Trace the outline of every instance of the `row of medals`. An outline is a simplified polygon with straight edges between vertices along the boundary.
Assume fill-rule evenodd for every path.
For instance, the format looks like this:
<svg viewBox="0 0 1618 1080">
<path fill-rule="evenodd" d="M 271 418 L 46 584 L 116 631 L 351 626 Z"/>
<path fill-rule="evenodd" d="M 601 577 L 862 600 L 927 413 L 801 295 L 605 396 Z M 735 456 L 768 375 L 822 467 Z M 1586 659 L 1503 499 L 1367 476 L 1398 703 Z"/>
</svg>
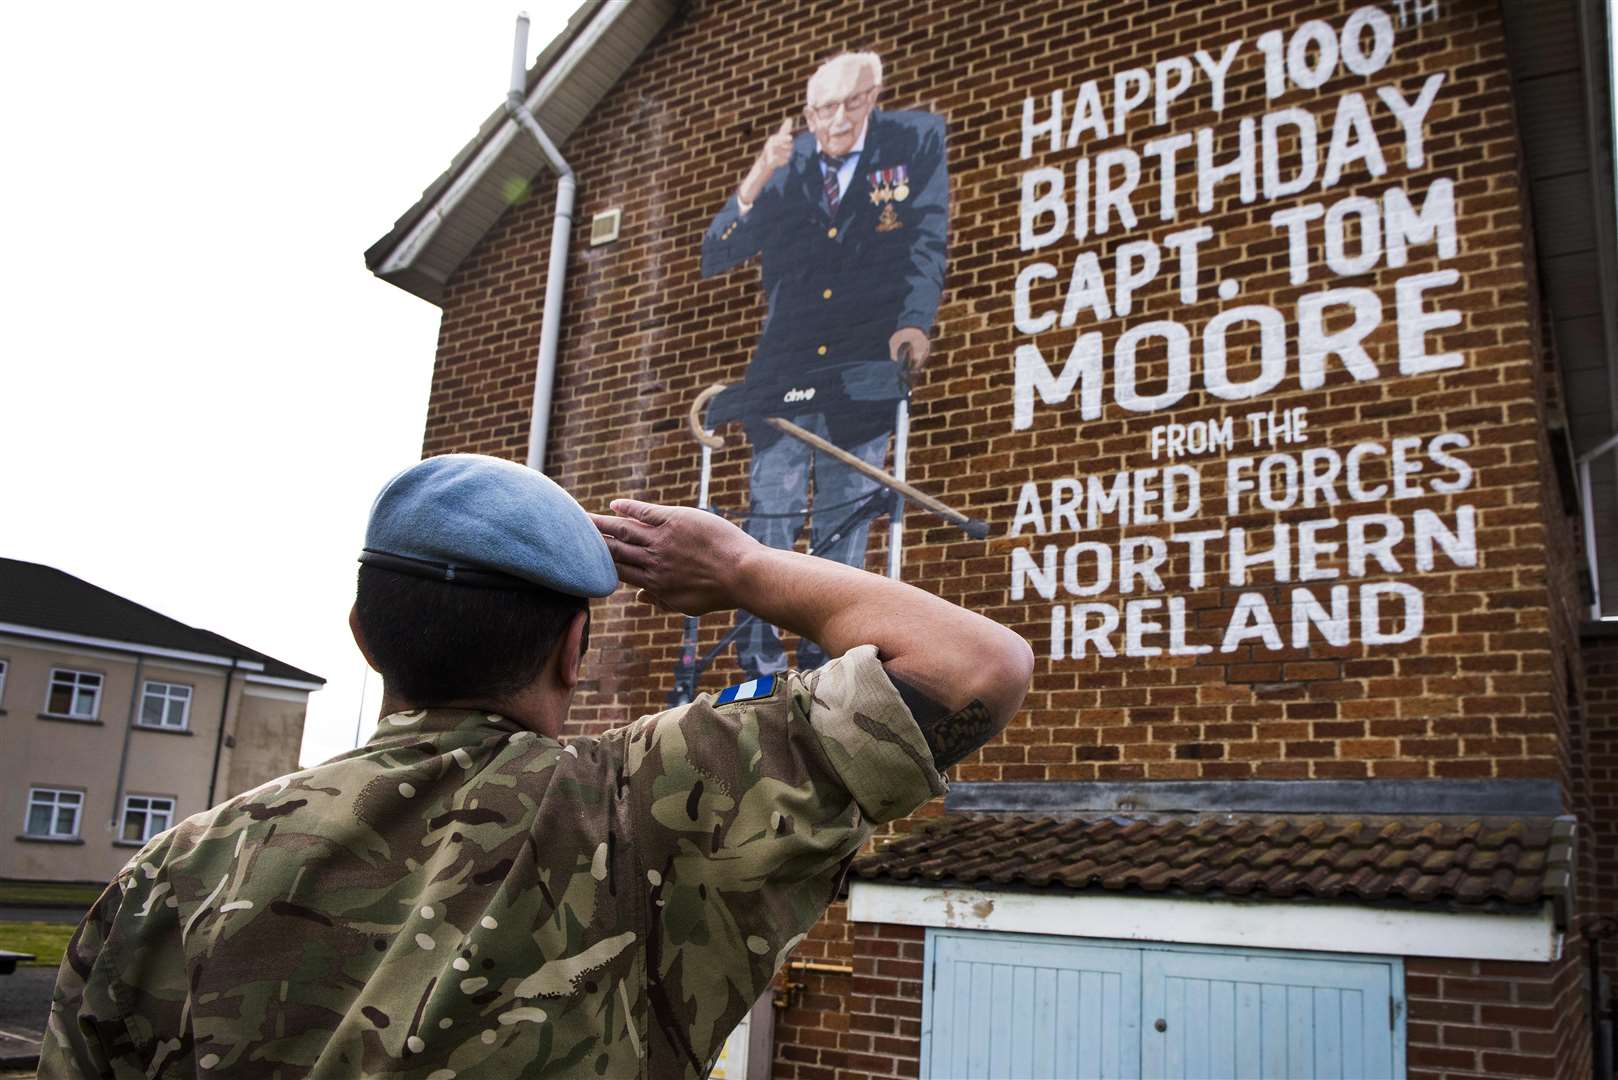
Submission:
<svg viewBox="0 0 1618 1080">
<path fill-rule="evenodd" d="M 906 200 L 910 193 L 906 166 L 899 166 L 893 169 L 872 173 L 869 179 L 873 181 L 870 196 L 872 204 L 884 207 L 877 226 L 878 231 L 889 231 L 902 227 L 892 204 Z"/>
<path fill-rule="evenodd" d="M 871 203 L 879 206 L 889 202 L 904 202 L 910 194 L 906 167 L 901 166 L 893 169 L 871 174 L 870 180 L 874 180 L 870 194 Z"/>
</svg>

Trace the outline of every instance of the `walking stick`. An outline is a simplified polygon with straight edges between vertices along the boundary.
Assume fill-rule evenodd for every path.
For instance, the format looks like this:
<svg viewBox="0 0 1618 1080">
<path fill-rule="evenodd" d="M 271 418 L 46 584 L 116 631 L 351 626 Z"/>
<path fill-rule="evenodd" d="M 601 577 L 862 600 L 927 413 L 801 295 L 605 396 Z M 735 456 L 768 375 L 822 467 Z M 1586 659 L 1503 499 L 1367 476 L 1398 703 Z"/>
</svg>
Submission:
<svg viewBox="0 0 1618 1080">
<path fill-rule="evenodd" d="M 988 537 L 988 524 L 956 510 L 910 484 L 904 477 L 908 442 L 908 410 L 905 398 L 897 404 L 894 475 L 870 464 L 816 434 L 778 416 L 765 416 L 765 423 L 875 481 L 878 486 L 822 543 L 822 547 L 834 543 L 860 520 L 878 517 L 886 503 L 892 520 L 887 572 L 890 577 L 898 578 L 901 558 L 899 553 L 904 505 L 907 500 L 951 523 L 976 540 Z M 685 620 L 681 650 L 675 673 L 675 684 L 668 697 L 670 707 L 693 701 L 701 674 L 740 634 L 746 623 L 740 623 L 704 654 L 698 652 L 698 618 L 689 615 Z M 688 430 L 703 449 L 698 506 L 711 512 L 710 493 L 712 452 L 725 446 L 724 438 L 706 426 L 705 412 L 711 400 L 728 388 L 718 383 L 700 392 L 688 412 Z"/>
</svg>

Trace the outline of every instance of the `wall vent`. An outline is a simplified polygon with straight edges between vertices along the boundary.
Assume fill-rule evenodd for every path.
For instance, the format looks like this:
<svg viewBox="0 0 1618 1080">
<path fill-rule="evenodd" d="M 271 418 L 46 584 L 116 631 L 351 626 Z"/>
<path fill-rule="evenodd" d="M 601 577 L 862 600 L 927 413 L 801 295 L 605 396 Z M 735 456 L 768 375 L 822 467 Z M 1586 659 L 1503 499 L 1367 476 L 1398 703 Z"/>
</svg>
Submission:
<svg viewBox="0 0 1618 1080">
<path fill-rule="evenodd" d="M 613 208 L 594 215 L 591 222 L 590 243 L 593 248 L 618 240 L 622 213 L 621 208 Z"/>
</svg>

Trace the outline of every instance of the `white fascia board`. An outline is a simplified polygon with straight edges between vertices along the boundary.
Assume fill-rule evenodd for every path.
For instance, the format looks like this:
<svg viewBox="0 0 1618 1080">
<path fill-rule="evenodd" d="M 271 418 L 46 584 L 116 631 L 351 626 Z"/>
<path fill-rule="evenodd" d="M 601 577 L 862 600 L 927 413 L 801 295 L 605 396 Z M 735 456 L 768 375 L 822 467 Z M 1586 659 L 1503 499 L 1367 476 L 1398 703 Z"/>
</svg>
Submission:
<svg viewBox="0 0 1618 1080">
<path fill-rule="evenodd" d="M 256 661 L 171 649 L 134 642 L 115 640 L 0 622 L 0 633 L 14 634 L 22 637 L 89 647 L 111 649 L 147 656 L 190 661 L 236 668 L 245 671 L 263 671 L 263 664 Z"/>
<path fill-rule="evenodd" d="M 323 683 L 257 674 L 244 675 L 244 681 L 248 683 L 296 689 L 311 692 L 323 689 Z"/>
<path fill-rule="evenodd" d="M 22 648 L 44 653 L 58 653 L 80 658 L 97 660 L 103 663 L 113 663 L 134 667 L 138 658 L 128 653 L 121 653 L 32 639 L 17 635 L 0 635 L 0 647 L 13 648 Z M 211 668 L 206 668 L 211 673 L 217 673 Z"/>
<path fill-rule="evenodd" d="M 303 690 L 287 689 L 275 686 L 254 685 L 249 676 L 243 688 L 243 695 L 246 697 L 282 701 L 306 706 L 308 701 L 308 692 Z"/>
<path fill-rule="evenodd" d="M 508 116 L 474 156 L 383 261 L 378 274 L 384 276 L 408 269 L 431 241 L 442 224 L 478 184 L 519 133 L 518 124 Z M 525 99 L 525 105 L 532 114 L 552 94 L 590 52 L 613 25 L 629 11 L 631 4 L 604 4 L 589 24 L 545 74 Z"/>
<path fill-rule="evenodd" d="M 1383 908 L 1345 903 L 1184 898 L 1095 893 L 1053 894 L 928 887 L 859 881 L 850 883 L 848 914 L 850 921 L 1086 938 L 1387 955 L 1546 962 L 1561 957 L 1562 936 L 1555 927 L 1550 903 L 1543 903 L 1536 914 L 1460 913 Z"/>
</svg>

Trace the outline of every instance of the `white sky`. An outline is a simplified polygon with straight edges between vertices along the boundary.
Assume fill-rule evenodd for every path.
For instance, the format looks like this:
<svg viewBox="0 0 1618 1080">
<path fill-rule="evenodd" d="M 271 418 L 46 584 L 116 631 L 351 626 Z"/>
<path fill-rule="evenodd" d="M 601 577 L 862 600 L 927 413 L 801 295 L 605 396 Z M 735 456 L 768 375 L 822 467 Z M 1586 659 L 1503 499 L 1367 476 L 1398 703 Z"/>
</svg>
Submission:
<svg viewBox="0 0 1618 1080">
<path fill-rule="evenodd" d="M 330 680 L 311 700 L 301 759 L 317 762 L 354 744 L 364 666 L 345 625 L 369 500 L 389 475 L 419 458 L 439 309 L 371 276 L 362 257 L 501 101 L 509 74 L 513 19 L 523 0 L 307 3 L 9 4 L 0 14 L 0 137 L 9 148 L 0 186 L 8 220 L 0 250 L 0 478 L 0 555 L 50 564 L 185 622 L 223 634 Z M 533 19 L 529 59 L 564 26 L 574 0 L 525 0 Z M 378 685 L 369 677 L 364 731 L 374 724 Z"/>
</svg>

